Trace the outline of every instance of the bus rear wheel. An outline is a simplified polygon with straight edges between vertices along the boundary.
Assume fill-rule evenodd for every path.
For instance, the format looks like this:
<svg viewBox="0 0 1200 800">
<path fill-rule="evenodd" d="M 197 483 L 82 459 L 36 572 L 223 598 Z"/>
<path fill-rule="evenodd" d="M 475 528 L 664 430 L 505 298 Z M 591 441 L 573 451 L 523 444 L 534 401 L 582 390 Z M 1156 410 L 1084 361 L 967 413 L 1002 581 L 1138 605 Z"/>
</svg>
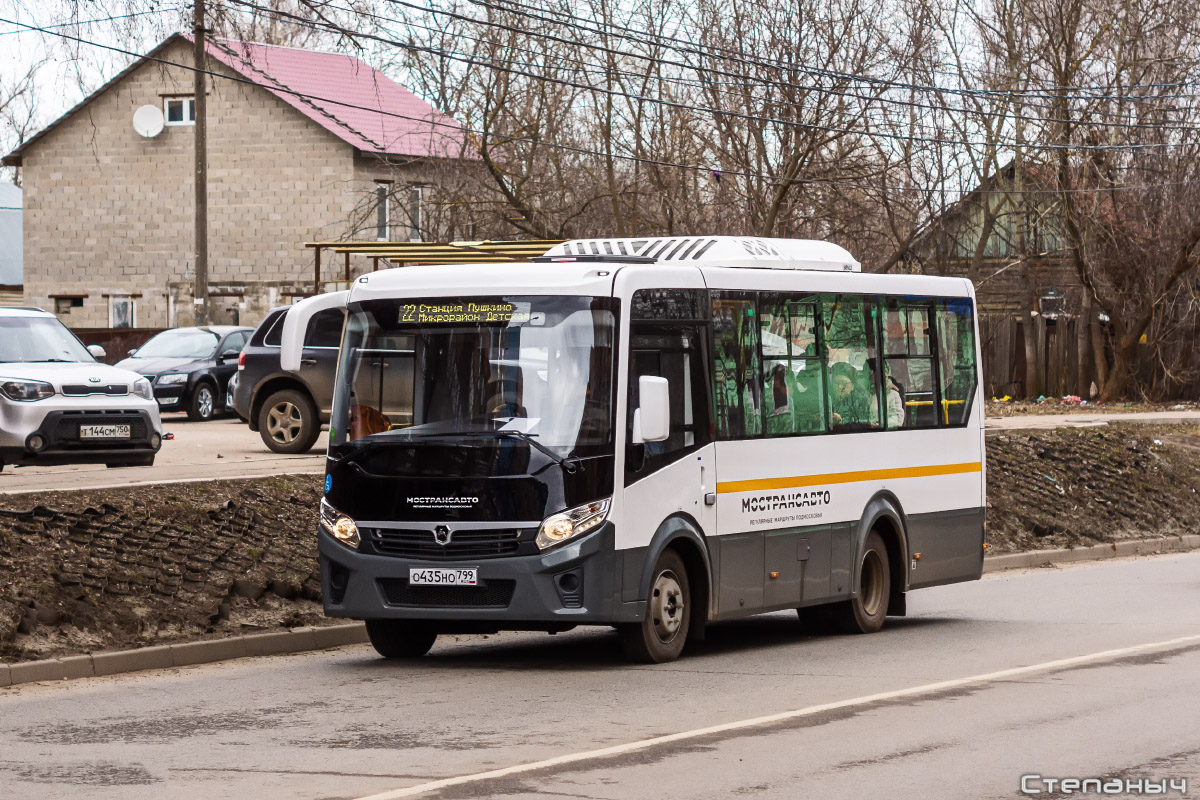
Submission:
<svg viewBox="0 0 1200 800">
<path fill-rule="evenodd" d="M 437 633 L 424 625 L 404 620 L 375 619 L 364 622 L 370 642 L 379 655 L 389 659 L 413 659 L 422 657 L 429 652 L 436 640 Z"/>
<path fill-rule="evenodd" d="M 836 632 L 853 634 L 878 632 L 882 627 L 886 617 L 890 593 L 890 574 L 886 547 L 878 532 L 872 531 L 868 537 L 860 558 L 857 591 L 852 599 L 830 607 L 830 621 Z"/>
<path fill-rule="evenodd" d="M 667 549 L 659 558 L 654 570 L 647 599 L 645 618 L 641 623 L 618 626 L 623 651 L 628 659 L 641 663 L 664 663 L 676 660 L 682 652 L 690 628 L 691 606 L 690 590 L 685 563 L 675 550 Z"/>
</svg>

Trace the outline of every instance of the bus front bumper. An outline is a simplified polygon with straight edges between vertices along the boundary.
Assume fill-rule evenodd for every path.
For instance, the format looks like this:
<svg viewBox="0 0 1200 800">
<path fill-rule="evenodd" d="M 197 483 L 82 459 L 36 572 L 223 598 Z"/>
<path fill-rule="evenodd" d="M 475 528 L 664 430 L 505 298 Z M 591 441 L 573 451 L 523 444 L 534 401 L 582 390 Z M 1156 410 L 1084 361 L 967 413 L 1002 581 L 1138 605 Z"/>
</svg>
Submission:
<svg viewBox="0 0 1200 800">
<path fill-rule="evenodd" d="M 356 619 L 407 619 L 437 621 L 444 632 L 485 632 L 516 629 L 563 630 L 581 624 L 614 624 L 640 621 L 644 603 L 622 603 L 619 595 L 620 555 L 614 548 L 614 526 L 607 522 L 597 531 L 556 549 L 535 555 L 437 562 L 367 554 L 351 550 L 320 529 L 318 536 L 323 602 L 326 616 Z M 478 586 L 408 586 L 410 568 L 478 568 Z"/>
</svg>

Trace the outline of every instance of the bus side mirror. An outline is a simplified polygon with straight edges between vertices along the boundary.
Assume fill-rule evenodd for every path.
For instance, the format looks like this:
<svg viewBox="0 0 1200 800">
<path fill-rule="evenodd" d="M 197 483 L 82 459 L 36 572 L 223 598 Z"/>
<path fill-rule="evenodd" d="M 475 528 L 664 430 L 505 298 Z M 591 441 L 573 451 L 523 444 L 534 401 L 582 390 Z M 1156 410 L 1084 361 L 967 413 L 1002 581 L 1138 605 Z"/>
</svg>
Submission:
<svg viewBox="0 0 1200 800">
<path fill-rule="evenodd" d="M 634 414 L 632 442 L 636 444 L 666 440 L 670 434 L 669 381 L 665 378 L 654 376 L 640 376 L 639 381 L 639 389 L 640 405 Z"/>
</svg>

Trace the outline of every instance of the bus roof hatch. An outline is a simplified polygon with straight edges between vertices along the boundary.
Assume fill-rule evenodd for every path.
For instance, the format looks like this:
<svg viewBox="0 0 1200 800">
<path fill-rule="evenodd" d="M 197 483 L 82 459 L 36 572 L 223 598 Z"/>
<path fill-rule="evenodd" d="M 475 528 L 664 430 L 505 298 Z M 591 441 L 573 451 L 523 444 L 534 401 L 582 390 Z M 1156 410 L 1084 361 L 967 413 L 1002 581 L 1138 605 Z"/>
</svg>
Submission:
<svg viewBox="0 0 1200 800">
<path fill-rule="evenodd" d="M 687 237 L 662 237 L 571 240 L 553 247 L 538 261 L 573 256 L 600 257 L 604 260 L 650 262 L 665 264 L 686 264 L 692 266 L 709 266 L 849 272 L 861 272 L 861 265 L 847 250 L 828 241 L 730 236 L 691 236 Z"/>
</svg>

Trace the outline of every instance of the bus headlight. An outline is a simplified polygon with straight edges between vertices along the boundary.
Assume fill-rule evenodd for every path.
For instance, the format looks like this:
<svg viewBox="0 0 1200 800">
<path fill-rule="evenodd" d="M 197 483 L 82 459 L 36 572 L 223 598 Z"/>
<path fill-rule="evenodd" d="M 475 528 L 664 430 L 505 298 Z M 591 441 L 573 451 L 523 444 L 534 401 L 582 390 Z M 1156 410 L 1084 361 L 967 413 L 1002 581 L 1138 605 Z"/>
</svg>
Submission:
<svg viewBox="0 0 1200 800">
<path fill-rule="evenodd" d="M 539 550 L 545 550 L 594 530 L 604 522 L 610 507 L 611 499 L 604 499 L 591 502 L 546 518 L 541 525 L 536 540 Z"/>
<path fill-rule="evenodd" d="M 339 512 L 322 498 L 320 509 L 320 524 L 324 530 L 341 543 L 357 551 L 361 543 L 361 538 L 355 522 L 348 516 Z"/>
</svg>

